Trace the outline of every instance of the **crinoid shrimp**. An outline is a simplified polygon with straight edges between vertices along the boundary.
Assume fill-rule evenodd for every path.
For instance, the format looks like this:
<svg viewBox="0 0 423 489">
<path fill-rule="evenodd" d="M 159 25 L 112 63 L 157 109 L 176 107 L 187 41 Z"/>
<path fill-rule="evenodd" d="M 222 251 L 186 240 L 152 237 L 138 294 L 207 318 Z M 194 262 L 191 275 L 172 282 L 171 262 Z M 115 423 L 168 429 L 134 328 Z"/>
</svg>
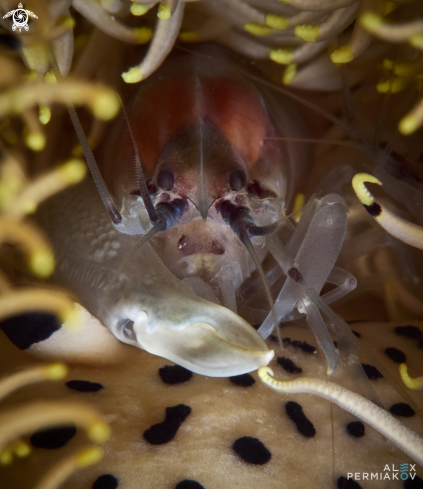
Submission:
<svg viewBox="0 0 423 489">
<path fill-rule="evenodd" d="M 265 15 L 253 6 L 257 1 L 215 0 L 193 6 L 193 17 L 211 16 L 198 32 L 181 31 L 180 40 L 216 40 L 239 53 L 211 44 L 188 49 L 186 43 L 172 48 L 182 23 L 185 2 L 161 2 L 155 33 L 143 62 L 136 64 L 140 49 L 126 49 L 95 31 L 73 72 L 106 81 L 119 91 L 121 102 L 114 98 L 110 112 L 103 96 L 88 105 L 110 119 L 120 104 L 121 116 L 107 124 L 94 122 L 88 143 L 72 104 L 71 94 L 64 97 L 92 175 L 39 207 L 36 218 L 52 242 L 57 260 L 55 282 L 69 290 L 84 308 L 82 326 L 76 332 L 54 321 L 17 335 L 14 320 L 1 326 L 15 343 L 32 353 L 80 364 L 103 364 L 103 369 L 80 368 L 77 374 L 98 377 L 105 397 L 98 396 L 92 403 L 114 400 L 112 416 L 119 434 L 107 450 L 121 487 L 138 487 L 146 460 L 157 468 L 151 487 L 162 487 L 197 474 L 207 487 L 264 486 L 258 464 L 270 473 L 267 488 L 343 485 L 343 476 L 367 461 L 366 450 L 347 460 L 350 447 L 340 427 L 349 412 L 380 432 L 372 435 L 382 445 L 382 455 L 371 462 L 376 472 L 381 460 L 422 462 L 421 395 L 406 390 L 422 386 L 417 358 L 421 344 L 421 251 L 406 244 L 419 242 L 422 204 L 419 132 L 406 138 L 421 122 L 418 99 L 422 58 L 409 47 L 396 49 L 377 42 L 368 49 L 372 36 L 357 22 L 348 45 L 343 46 L 344 32 L 333 46 L 333 39 L 365 8 L 367 2 L 321 2 L 322 11 L 310 1 L 294 0 L 287 6 L 265 1 L 259 8 L 275 7 L 282 15 Z M 184 424 L 175 442 L 150 440 L 147 431 L 166 427 L 177 405 L 166 409 L 166 421 L 157 424 L 155 408 L 172 393 L 178 398 L 180 390 L 152 384 L 163 361 L 172 361 L 203 377 L 182 371 L 185 380 L 194 377 L 192 407 L 182 406 Z M 109 34 L 128 42 L 148 42 L 150 29 L 128 27 L 119 21 L 119 9 L 130 16 L 124 2 L 73 1 L 76 9 Z M 68 77 L 70 58 L 53 36 L 53 49 L 47 46 L 40 71 L 53 81 L 51 93 L 75 87 Z M 299 394 L 284 405 L 288 418 L 281 421 L 281 397 L 259 383 L 244 395 L 229 389 L 228 375 L 234 385 L 251 388 L 256 377 L 286 395 Z M 384 376 L 404 399 L 387 415 L 386 392 L 368 380 Z M 51 138 L 49 150 L 57 158 L 82 150 L 69 138 Z M 391 27 L 380 19 L 363 15 L 362 21 L 382 37 Z M 229 408 L 218 406 L 209 385 L 237 400 Z M 387 343 L 387 330 L 414 342 L 405 356 L 399 340 L 394 345 Z M 404 28 L 420 50 L 421 22 Z M 206 454 L 212 453 L 216 462 L 212 471 L 194 466 Z M 267 367 L 277 352 L 276 377 L 289 375 L 290 381 L 276 383 Z M 362 423 L 349 419 L 358 438 L 367 430 Z M 383 183 L 383 191 L 365 190 L 364 183 Z M 220 414 L 219 419 L 204 409 L 206 398 Z M 338 404 L 345 412 L 312 397 L 313 393 Z M 178 475 L 166 457 L 175 449 Z M 130 12 L 137 16 L 146 7 L 134 2 Z M 405 429 L 392 415 L 410 416 Z M 392 373 L 389 362 L 401 364 L 402 385 L 398 371 Z M 199 436 L 194 442 L 186 437 L 193 425 Z M 265 58 L 288 66 L 282 75 L 280 65 L 259 62 Z M 400 455 L 384 442 L 384 435 L 402 451 Z M 89 127 L 88 116 L 81 111 L 82 127 Z M 223 427 L 216 443 L 210 450 L 208 444 Z M 180 439 L 186 441 L 186 452 L 178 452 Z M 293 421 L 303 439 L 292 435 Z M 372 333 L 378 339 L 363 346 Z M 145 423 L 144 440 L 140 441 L 141 425 Z M 281 88 L 281 77 L 292 88 Z M 308 21 L 318 25 L 288 25 Z M 315 426 L 305 416 L 311 411 Z M 256 38 L 238 33 L 241 28 Z M 288 49 L 275 49 L 279 41 Z M 357 59 L 352 67 L 342 64 Z"/>
</svg>

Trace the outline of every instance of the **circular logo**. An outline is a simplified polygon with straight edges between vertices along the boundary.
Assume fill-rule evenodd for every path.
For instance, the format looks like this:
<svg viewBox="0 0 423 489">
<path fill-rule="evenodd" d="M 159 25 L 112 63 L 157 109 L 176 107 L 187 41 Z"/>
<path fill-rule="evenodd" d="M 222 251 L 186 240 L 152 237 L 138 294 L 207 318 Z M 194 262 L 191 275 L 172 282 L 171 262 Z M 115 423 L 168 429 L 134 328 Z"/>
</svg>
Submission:
<svg viewBox="0 0 423 489">
<path fill-rule="evenodd" d="M 13 21 L 15 25 L 19 28 L 23 27 L 27 24 L 28 20 L 28 15 L 25 9 L 17 9 L 13 14 Z"/>
</svg>

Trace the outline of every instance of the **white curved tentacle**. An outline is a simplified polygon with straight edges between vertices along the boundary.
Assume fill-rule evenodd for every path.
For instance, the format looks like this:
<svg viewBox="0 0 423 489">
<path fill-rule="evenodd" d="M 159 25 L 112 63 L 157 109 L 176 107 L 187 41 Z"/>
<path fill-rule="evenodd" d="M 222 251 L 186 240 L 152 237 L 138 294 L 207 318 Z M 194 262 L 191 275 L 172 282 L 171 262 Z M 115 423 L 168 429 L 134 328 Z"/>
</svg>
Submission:
<svg viewBox="0 0 423 489">
<path fill-rule="evenodd" d="M 362 396 L 352 392 L 336 384 L 312 378 L 302 378 L 291 381 L 278 381 L 273 378 L 274 373 L 269 367 L 261 367 L 258 372 L 259 378 L 267 385 L 278 392 L 287 393 L 307 393 L 317 395 L 333 402 L 343 409 L 349 412 L 371 426 L 388 439 L 405 453 L 418 463 L 423 466 L 423 438 L 413 431 L 406 427 L 387 412 Z"/>
</svg>

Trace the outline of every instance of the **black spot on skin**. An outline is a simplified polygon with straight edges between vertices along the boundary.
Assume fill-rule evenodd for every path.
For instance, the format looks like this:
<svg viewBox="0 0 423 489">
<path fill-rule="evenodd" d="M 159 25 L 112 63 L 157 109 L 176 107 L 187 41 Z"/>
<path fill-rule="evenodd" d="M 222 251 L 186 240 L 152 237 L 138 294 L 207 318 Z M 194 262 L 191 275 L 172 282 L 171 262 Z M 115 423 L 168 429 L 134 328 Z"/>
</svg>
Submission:
<svg viewBox="0 0 423 489">
<path fill-rule="evenodd" d="M 373 217 L 379 217 L 382 211 L 381 207 L 378 203 L 374 202 L 374 203 L 368 206 L 368 205 L 363 204 L 363 206 L 368 213 Z"/>
<path fill-rule="evenodd" d="M 313 346 L 309 344 L 305 341 L 294 340 L 290 343 L 293 347 L 301 349 L 303 352 L 308 353 L 314 354 L 316 351 L 316 347 Z"/>
<path fill-rule="evenodd" d="M 297 366 L 291 359 L 284 357 L 277 357 L 277 361 L 280 366 L 286 371 L 291 374 L 302 373 L 302 368 Z"/>
<path fill-rule="evenodd" d="M 230 381 L 234 384 L 238 386 L 245 387 L 249 387 L 255 384 L 255 380 L 253 376 L 249 374 L 242 374 L 244 375 L 240 375 L 229 377 Z"/>
<path fill-rule="evenodd" d="M 161 378 L 164 383 L 173 385 L 178 384 L 189 381 L 192 377 L 192 372 L 185 368 L 181 366 L 177 365 L 171 366 L 167 365 L 159 369 L 159 374 Z"/>
<path fill-rule="evenodd" d="M 30 437 L 30 441 L 33 446 L 37 448 L 51 449 L 55 449 L 60 448 L 67 444 L 75 435 L 77 431 L 76 427 L 73 425 L 69 425 L 71 426 L 66 426 L 37 431 Z"/>
<path fill-rule="evenodd" d="M 205 489 L 205 487 L 201 484 L 198 482 L 194 480 L 190 480 L 186 479 L 178 483 L 175 487 L 175 489 Z"/>
<path fill-rule="evenodd" d="M 400 350 L 393 347 L 389 347 L 385 349 L 385 351 L 386 355 L 392 360 L 397 363 L 404 363 L 406 360 L 406 355 Z"/>
<path fill-rule="evenodd" d="M 353 330 L 352 329 L 352 333 L 358 338 L 362 337 L 361 336 L 361 335 L 360 333 Z"/>
<path fill-rule="evenodd" d="M 29 313 L 13 317 L 5 320 L 0 323 L 0 327 L 4 332 L 12 343 L 21 350 L 29 349 L 34 344 L 46 340 L 54 333 L 60 329 L 61 325 L 54 315 L 43 313 Z"/>
<path fill-rule="evenodd" d="M 375 367 L 369 364 L 365 364 L 363 363 L 361 364 L 363 368 L 363 369 L 367 376 L 370 380 L 377 380 L 378 378 L 382 378 L 383 376 L 379 370 Z"/>
<path fill-rule="evenodd" d="M 290 401 L 285 404 L 285 408 L 286 412 L 290 418 L 295 424 L 298 431 L 302 434 L 307 437 L 314 437 L 316 433 L 313 423 L 308 419 L 304 413 L 301 405 L 293 401 Z"/>
<path fill-rule="evenodd" d="M 271 458 L 271 453 L 268 449 L 259 439 L 252 437 L 248 436 L 244 436 L 236 440 L 233 445 L 233 449 L 237 455 L 238 455 L 245 461 L 252 464 L 262 465 L 268 462 Z"/>
<path fill-rule="evenodd" d="M 418 343 L 418 347 L 421 349 L 423 349 L 423 339 L 420 339 Z"/>
<path fill-rule="evenodd" d="M 346 477 L 342 476 L 338 478 L 337 483 L 337 488 L 340 489 L 362 489 L 361 487 L 355 480 L 351 479 L 347 479 Z"/>
<path fill-rule="evenodd" d="M 394 332 L 399 335 L 401 335 L 411 339 L 419 339 L 422 337 L 422 333 L 420 329 L 415 326 L 408 325 L 404 326 L 399 326 L 394 328 Z"/>
<path fill-rule="evenodd" d="M 364 424 L 360 421 L 354 421 L 356 422 L 351 422 L 347 424 L 346 429 L 349 434 L 354 437 L 358 438 L 364 436 L 365 432 L 365 428 Z"/>
<path fill-rule="evenodd" d="M 413 480 L 410 477 L 406 480 L 405 480 L 403 485 L 404 489 L 423 489 L 423 479 L 416 475 Z"/>
<path fill-rule="evenodd" d="M 15 51 L 19 49 L 22 45 L 21 40 L 14 36 L 10 34 L 0 34 L 0 44 L 7 47 L 8 48 Z"/>
<path fill-rule="evenodd" d="M 275 335 L 270 335 L 270 337 L 269 337 L 272 342 L 277 342 L 279 341 L 277 336 Z"/>
<path fill-rule="evenodd" d="M 114 476 L 110 474 L 104 474 L 100 476 L 99 476 L 93 484 L 92 489 L 114 489 L 118 488 L 119 483 L 117 478 Z"/>
<path fill-rule="evenodd" d="M 164 422 L 153 425 L 144 432 L 144 438 L 150 443 L 155 445 L 167 443 L 174 438 L 181 424 L 191 412 L 191 407 L 182 404 L 175 406 L 166 408 L 166 418 Z"/>
<path fill-rule="evenodd" d="M 74 390 L 87 393 L 88 392 L 96 392 L 104 388 L 104 386 L 100 383 L 92 382 L 84 380 L 72 380 L 67 382 L 66 381 L 66 386 L 71 389 Z"/>
<path fill-rule="evenodd" d="M 389 412 L 394 415 L 404 417 L 410 417 L 414 415 L 415 411 L 408 404 L 404 403 L 395 403 L 397 404 L 393 404 L 389 409 Z"/>
</svg>

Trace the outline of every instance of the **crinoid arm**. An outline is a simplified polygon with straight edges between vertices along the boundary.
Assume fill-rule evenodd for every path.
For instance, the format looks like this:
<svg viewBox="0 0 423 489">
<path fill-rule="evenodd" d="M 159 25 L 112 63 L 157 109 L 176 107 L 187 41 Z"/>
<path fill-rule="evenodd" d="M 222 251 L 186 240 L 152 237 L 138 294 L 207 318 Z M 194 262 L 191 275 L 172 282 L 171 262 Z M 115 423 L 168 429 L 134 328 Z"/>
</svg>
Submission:
<svg viewBox="0 0 423 489">
<path fill-rule="evenodd" d="M 274 374 L 272 370 L 268 367 L 259 368 L 258 374 L 261 380 L 267 385 L 278 392 L 287 393 L 305 393 L 317 395 L 337 404 L 341 408 L 357 417 L 374 428 L 415 461 L 423 466 L 423 438 L 413 431 L 406 427 L 390 414 L 362 396 L 351 391 L 334 383 L 324 381 L 313 378 L 302 378 L 291 381 L 278 381 L 273 378 Z"/>
<path fill-rule="evenodd" d="M 391 235 L 409 245 L 423 250 L 423 227 L 405 220 L 391 212 L 391 211 L 377 201 L 364 184 L 367 182 L 382 185 L 382 183 L 375 177 L 369 174 L 359 173 L 354 176 L 352 183 L 355 193 L 366 210 L 378 223 L 383 228 Z"/>
</svg>

